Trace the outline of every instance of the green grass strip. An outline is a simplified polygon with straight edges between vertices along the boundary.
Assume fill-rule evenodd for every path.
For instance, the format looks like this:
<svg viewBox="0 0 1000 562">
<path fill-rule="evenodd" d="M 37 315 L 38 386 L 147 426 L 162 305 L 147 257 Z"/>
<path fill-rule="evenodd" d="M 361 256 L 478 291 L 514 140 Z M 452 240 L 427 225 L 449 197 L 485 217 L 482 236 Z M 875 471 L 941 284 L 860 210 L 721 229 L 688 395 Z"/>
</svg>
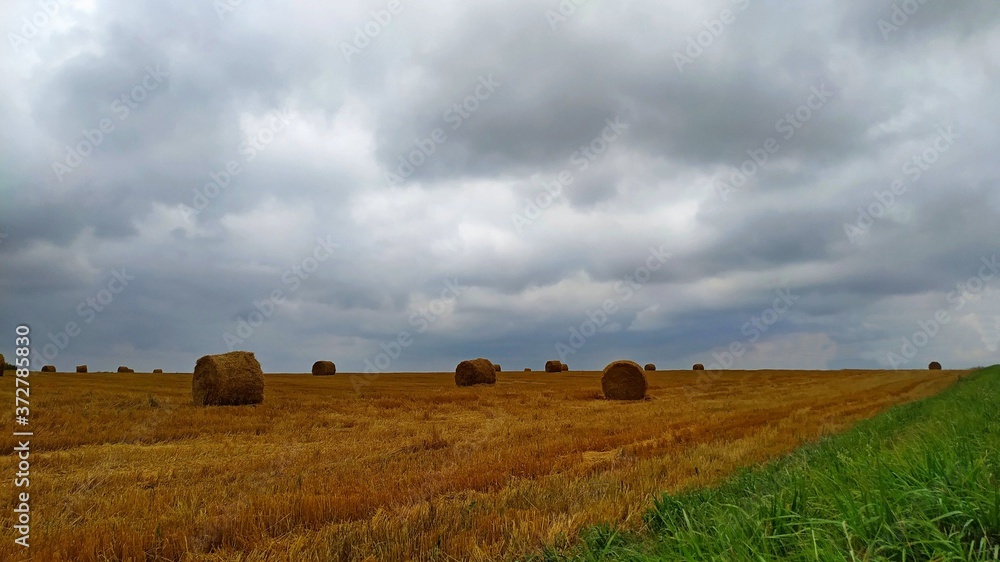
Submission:
<svg viewBox="0 0 1000 562">
<path fill-rule="evenodd" d="M 567 554 L 548 549 L 533 559 L 542 561 L 651 560 L 816 561 L 963 561 L 1000 560 L 1000 365 L 976 371 L 937 396 L 893 408 L 840 434 L 804 447 L 775 462 L 738 473 L 718 487 L 659 497 L 645 517 L 646 533 L 624 533 L 607 524 L 584 532 L 582 545 Z"/>
</svg>

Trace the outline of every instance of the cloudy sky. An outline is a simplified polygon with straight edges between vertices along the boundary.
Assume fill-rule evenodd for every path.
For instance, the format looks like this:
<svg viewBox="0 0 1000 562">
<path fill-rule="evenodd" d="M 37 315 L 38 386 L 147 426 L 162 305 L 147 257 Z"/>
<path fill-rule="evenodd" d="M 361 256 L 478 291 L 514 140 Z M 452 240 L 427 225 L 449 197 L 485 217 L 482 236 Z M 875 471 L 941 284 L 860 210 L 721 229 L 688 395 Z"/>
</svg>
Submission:
<svg viewBox="0 0 1000 562">
<path fill-rule="evenodd" d="M 47 0 L 4 3 L 1 9 L 0 116 L 0 351 L 11 354 L 17 324 L 31 324 L 38 361 L 105 371 L 119 366 L 189 371 L 199 356 L 236 349 L 254 350 L 266 371 L 307 371 L 315 359 L 333 359 L 341 371 L 451 370 L 462 359 L 485 355 L 509 369 L 535 368 L 560 355 L 574 369 L 598 369 L 617 357 L 685 369 L 695 362 L 737 368 L 923 368 L 933 359 L 953 368 L 1000 363 L 1000 168 L 995 150 L 1000 144 L 1000 3 L 992 1 L 624 1 L 348 2 Z"/>
</svg>

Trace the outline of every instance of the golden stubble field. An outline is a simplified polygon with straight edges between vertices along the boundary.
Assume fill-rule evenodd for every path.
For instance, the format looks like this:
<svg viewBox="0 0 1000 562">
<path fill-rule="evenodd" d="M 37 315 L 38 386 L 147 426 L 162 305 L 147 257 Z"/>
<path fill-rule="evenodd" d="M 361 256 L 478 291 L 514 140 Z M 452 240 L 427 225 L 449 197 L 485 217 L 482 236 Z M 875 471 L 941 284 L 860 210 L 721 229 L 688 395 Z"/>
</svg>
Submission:
<svg viewBox="0 0 1000 562">
<path fill-rule="evenodd" d="M 565 545 L 575 540 L 580 529 L 605 520 L 637 529 L 654 493 L 714 483 L 737 468 L 764 461 L 900 403 L 935 394 L 954 382 L 965 371 L 729 371 L 700 386 L 691 370 L 650 372 L 649 400 L 631 404 L 600 399 L 600 372 L 539 373 L 502 372 L 495 386 L 454 387 L 453 374 L 386 374 L 356 393 L 349 376 L 266 375 L 265 403 L 257 406 L 197 408 L 191 404 L 191 374 L 32 374 L 32 556 L 44 561 L 167 560 L 229 561 L 418 560 L 504 560 L 535 551 L 545 544 Z M 4 508 L 0 516 L 0 560 L 18 560 L 12 527 L 14 439 L 2 435 Z M 2 377 L 4 417 L 13 419 L 13 376 Z"/>
</svg>

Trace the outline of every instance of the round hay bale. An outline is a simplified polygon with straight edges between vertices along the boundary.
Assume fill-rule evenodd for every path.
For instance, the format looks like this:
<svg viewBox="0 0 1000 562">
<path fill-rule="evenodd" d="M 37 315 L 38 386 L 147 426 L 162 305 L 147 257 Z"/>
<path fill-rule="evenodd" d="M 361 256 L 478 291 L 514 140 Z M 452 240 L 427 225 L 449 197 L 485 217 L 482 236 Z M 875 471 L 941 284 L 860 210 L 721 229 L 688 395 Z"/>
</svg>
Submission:
<svg viewBox="0 0 1000 562">
<path fill-rule="evenodd" d="M 564 363 L 561 363 L 561 371 L 564 372 L 568 371 L 569 369 L 568 365 Z"/>
<path fill-rule="evenodd" d="M 152 373 L 157 374 L 162 374 L 163 372 L 163 370 L 161 369 L 154 369 L 152 372 Z"/>
<path fill-rule="evenodd" d="M 46 365 L 42 367 L 41 372 L 52 372 L 52 373 L 56 372 L 56 370 L 55 366 L 51 365 Z"/>
<path fill-rule="evenodd" d="M 118 373 L 126 373 L 133 372 L 132 370 L 125 366 L 120 366 L 116 369 Z"/>
<path fill-rule="evenodd" d="M 941 370 L 942 368 L 941 364 L 938 362 L 934 361 L 929 364 L 929 370 Z"/>
<path fill-rule="evenodd" d="M 601 382 L 603 392 L 606 398 L 612 400 L 640 400 L 645 398 L 648 385 L 644 372 L 636 362 L 625 360 L 618 360 L 607 365 L 603 371 Z"/>
<path fill-rule="evenodd" d="M 698 363 L 693 365 L 693 370 L 705 370 L 705 368 L 703 364 Z"/>
<path fill-rule="evenodd" d="M 647 371 L 656 371 L 656 368 L 655 364 L 649 363 L 644 366 L 644 370 Z"/>
<path fill-rule="evenodd" d="M 193 401 L 197 405 L 237 405 L 256 404 L 263 401 L 264 379 L 261 367 L 252 352 L 234 351 L 228 353 L 204 356 L 197 360 L 193 375 L 192 388 Z"/>
<path fill-rule="evenodd" d="M 457 386 L 470 386 L 480 384 L 494 384 L 496 381 L 496 372 L 493 364 L 488 360 L 484 358 L 479 358 L 471 360 L 466 360 L 459 363 L 456 368 L 455 381 Z"/>
<path fill-rule="evenodd" d="M 336 367 L 334 363 L 330 361 L 316 361 L 312 367 L 312 374 L 315 376 L 324 376 L 336 374 Z"/>
<path fill-rule="evenodd" d="M 561 365 L 563 364 L 559 361 L 555 360 L 549 360 L 551 361 L 546 361 L 545 366 L 545 372 L 551 373 L 556 372 L 561 372 L 562 370 Z"/>
<path fill-rule="evenodd" d="M 524 371 L 526 372 L 530 372 L 533 370 L 530 368 L 525 368 Z"/>
<path fill-rule="evenodd" d="M 87 373 L 88 371 L 88 366 L 86 365 L 79 365 L 77 366 L 76 367 L 76 373 Z"/>
<path fill-rule="evenodd" d="M 501 366 L 498 364 L 494 364 L 494 370 L 497 372 L 502 372 Z"/>
</svg>

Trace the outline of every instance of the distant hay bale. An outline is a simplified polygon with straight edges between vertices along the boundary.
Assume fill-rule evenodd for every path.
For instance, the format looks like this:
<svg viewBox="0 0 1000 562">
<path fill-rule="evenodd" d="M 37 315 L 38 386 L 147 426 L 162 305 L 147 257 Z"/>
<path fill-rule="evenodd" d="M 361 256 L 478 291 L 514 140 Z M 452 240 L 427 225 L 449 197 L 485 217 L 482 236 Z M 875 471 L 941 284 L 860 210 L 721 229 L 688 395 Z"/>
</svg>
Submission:
<svg viewBox="0 0 1000 562">
<path fill-rule="evenodd" d="M 52 372 L 52 373 L 56 372 L 56 370 L 55 366 L 51 365 L 46 365 L 42 367 L 41 372 Z"/>
<path fill-rule="evenodd" d="M 197 360 L 194 371 L 192 383 L 193 402 L 197 405 L 238 405 L 255 404 L 263 402 L 264 380 L 262 368 L 252 352 L 234 351 L 228 353 L 204 356 Z"/>
<path fill-rule="evenodd" d="M 606 398 L 612 400 L 640 400 L 645 398 L 648 385 L 644 372 L 636 362 L 625 360 L 618 360 L 607 365 L 603 371 L 601 382 L 603 392 Z"/>
<path fill-rule="evenodd" d="M 561 363 L 561 371 L 565 372 L 569 370 L 569 368 L 567 364 L 563 363 Z"/>
<path fill-rule="evenodd" d="M 119 366 L 117 370 L 118 373 L 125 373 L 134 372 L 133 370 L 125 366 Z"/>
<path fill-rule="evenodd" d="M 498 364 L 494 364 L 494 370 L 497 372 L 501 372 L 502 370 L 500 365 Z"/>
<path fill-rule="evenodd" d="M 546 361 L 544 370 L 549 373 L 556 372 L 561 372 L 561 362 L 556 360 L 549 360 L 551 361 Z"/>
<path fill-rule="evenodd" d="M 941 364 L 938 362 L 934 361 L 929 364 L 929 370 L 941 370 L 942 368 Z"/>
<path fill-rule="evenodd" d="M 496 381 L 496 371 L 493 364 L 488 360 L 484 358 L 479 358 L 471 360 L 466 360 L 459 363 L 456 368 L 455 381 L 457 386 L 470 386 L 480 384 L 494 384 Z"/>
<path fill-rule="evenodd" d="M 163 370 L 161 369 L 153 369 L 152 373 L 157 374 L 162 374 L 163 372 Z"/>
<path fill-rule="evenodd" d="M 324 376 L 336 374 L 336 367 L 334 363 L 330 361 L 321 361 L 323 360 L 314 362 L 312 369 L 312 374 L 315 376 Z"/>
<path fill-rule="evenodd" d="M 524 371 L 526 372 L 530 372 L 533 370 L 530 368 L 525 368 Z"/>
<path fill-rule="evenodd" d="M 705 370 L 705 368 L 703 364 L 698 363 L 693 365 L 693 370 Z"/>
<path fill-rule="evenodd" d="M 644 370 L 647 371 L 656 371 L 656 368 L 655 364 L 649 363 L 644 366 Z"/>
<path fill-rule="evenodd" d="M 79 365 L 77 366 L 76 367 L 76 373 L 87 373 L 88 371 L 88 366 L 86 365 Z"/>
</svg>

